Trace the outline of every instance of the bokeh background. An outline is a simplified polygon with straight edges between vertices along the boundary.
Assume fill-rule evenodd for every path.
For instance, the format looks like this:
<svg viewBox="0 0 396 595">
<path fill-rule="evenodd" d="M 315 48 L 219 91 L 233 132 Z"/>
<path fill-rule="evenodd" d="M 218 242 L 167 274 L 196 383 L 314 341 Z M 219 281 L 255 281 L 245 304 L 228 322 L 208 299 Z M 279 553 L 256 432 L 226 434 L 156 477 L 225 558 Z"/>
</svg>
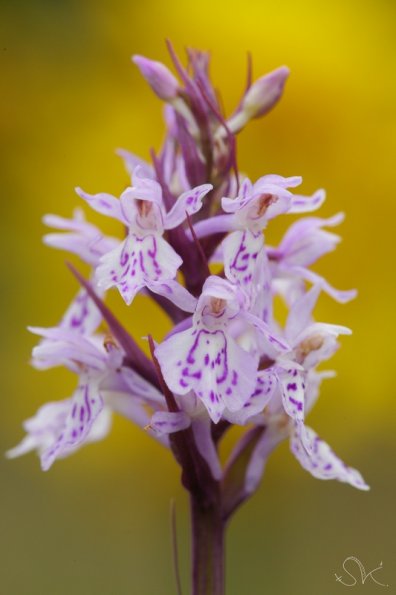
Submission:
<svg viewBox="0 0 396 595">
<path fill-rule="evenodd" d="M 360 469 L 373 490 L 364 494 L 336 482 L 318 482 L 301 469 L 284 444 L 271 459 L 260 491 L 239 513 L 230 528 L 227 556 L 228 595 L 333 595 L 347 589 L 334 581 L 346 556 L 356 555 L 369 571 L 383 560 L 384 570 L 376 577 L 396 589 L 394 504 L 395 500 L 395 365 L 392 336 L 394 319 L 395 157 L 396 122 L 395 111 L 395 4 L 388 0 L 300 0 L 258 1 L 124 0 L 4 0 L 0 3 L 1 123 L 1 244 L 2 280 L 0 452 L 16 444 L 23 435 L 20 423 L 44 402 L 69 396 L 75 380 L 61 369 L 40 373 L 28 367 L 29 353 L 36 340 L 25 331 L 28 324 L 54 325 L 77 288 L 64 263 L 65 255 L 42 246 L 42 214 L 53 211 L 68 217 L 78 201 L 72 190 L 77 184 L 89 191 L 120 192 L 128 180 L 114 149 L 123 146 L 147 158 L 150 147 L 159 147 L 163 131 L 160 105 L 129 60 L 133 52 L 168 62 L 163 38 L 170 37 L 180 53 L 187 44 L 212 51 L 212 72 L 229 112 L 237 101 L 245 79 L 246 50 L 253 52 L 255 76 L 287 63 L 292 72 L 284 98 L 276 110 L 244 131 L 239 140 L 240 167 L 254 178 L 265 173 L 303 174 L 305 192 L 325 186 L 329 198 L 321 212 L 325 217 L 343 209 L 347 214 L 341 247 L 316 267 L 338 288 L 359 288 L 359 299 L 343 307 L 322 296 L 318 309 L 318 319 L 345 324 L 355 329 L 331 364 L 339 376 L 323 385 L 322 396 L 309 421 L 347 462 Z M 118 418 L 107 441 L 87 447 L 43 474 L 34 454 L 12 462 L 0 458 L 0 592 L 5 595 L 161 595 L 174 594 L 169 527 L 169 501 L 176 498 L 182 577 L 187 592 L 189 552 L 187 499 L 179 484 L 178 469 L 167 452 L 125 421 Z M 140 299 L 125 313 L 115 292 L 109 300 L 138 338 L 150 331 L 159 339 L 168 325 Z M 288 222 L 284 220 L 268 229 L 268 239 L 275 241 Z M 378 593 L 379 586 L 367 583 L 353 592 Z"/>
</svg>

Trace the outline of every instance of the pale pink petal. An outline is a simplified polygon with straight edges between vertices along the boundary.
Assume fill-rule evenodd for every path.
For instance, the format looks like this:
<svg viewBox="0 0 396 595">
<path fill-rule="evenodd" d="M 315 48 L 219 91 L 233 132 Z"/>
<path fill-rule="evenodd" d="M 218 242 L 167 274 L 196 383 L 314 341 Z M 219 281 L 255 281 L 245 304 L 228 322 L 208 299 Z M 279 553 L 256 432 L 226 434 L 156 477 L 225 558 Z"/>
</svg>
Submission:
<svg viewBox="0 0 396 595">
<path fill-rule="evenodd" d="M 129 175 L 133 176 L 136 167 L 139 167 L 143 177 L 151 179 L 155 179 L 155 175 L 154 170 L 150 164 L 145 161 L 141 158 L 130 152 L 124 149 L 117 149 L 116 153 L 124 160 L 124 164 Z"/>
<path fill-rule="evenodd" d="M 297 266 L 292 268 L 293 272 L 299 275 L 304 279 L 314 284 L 320 284 L 324 292 L 325 292 L 338 302 L 341 303 L 345 303 L 355 298 L 358 292 L 355 289 L 351 290 L 338 290 L 333 287 L 322 277 L 316 273 L 306 268 Z"/>
<path fill-rule="evenodd" d="M 279 430 L 279 429 L 273 426 L 269 426 L 264 429 L 262 436 L 255 447 L 248 465 L 245 478 L 245 491 L 246 495 L 252 494 L 258 487 L 262 478 L 268 458 L 274 450 L 287 436 L 287 432 Z"/>
<path fill-rule="evenodd" d="M 203 238 L 213 234 L 220 233 L 224 233 L 235 230 L 238 226 L 235 219 L 233 215 L 226 214 L 224 215 L 220 215 L 214 216 L 204 220 L 198 222 L 194 224 L 194 231 L 197 238 Z M 191 231 L 187 230 L 186 232 L 189 238 L 192 239 Z"/>
<path fill-rule="evenodd" d="M 167 298 L 175 304 L 179 308 L 186 312 L 194 312 L 198 300 L 191 294 L 179 283 L 175 280 L 170 279 L 166 281 L 151 281 L 147 282 L 147 287 L 155 293 Z"/>
<path fill-rule="evenodd" d="M 251 197 L 253 186 L 251 181 L 247 178 L 245 178 L 242 183 L 239 192 L 238 196 L 235 198 L 223 197 L 221 202 L 222 208 L 226 213 L 235 213 L 251 201 Z"/>
<path fill-rule="evenodd" d="M 312 312 L 315 306 L 321 290 L 321 286 L 317 285 L 312 287 L 310 291 L 307 292 L 293 303 L 290 309 L 285 328 L 285 335 L 293 347 L 296 337 L 312 322 Z"/>
<path fill-rule="evenodd" d="M 214 478 L 218 481 L 222 478 L 222 470 L 216 446 L 213 442 L 210 417 L 206 414 L 192 419 L 192 429 L 197 447 L 199 452 L 208 464 Z"/>
<path fill-rule="evenodd" d="M 183 411 L 174 412 L 164 411 L 157 411 L 152 415 L 150 422 L 150 427 L 158 434 L 169 434 L 183 430 L 189 427 L 191 423 L 189 416 Z"/>
<path fill-rule="evenodd" d="M 291 214 L 297 214 L 309 212 L 314 211 L 321 207 L 325 200 L 326 196 L 325 190 L 321 189 L 317 191 L 310 197 L 298 195 L 293 195 L 291 205 L 289 212 Z"/>
<path fill-rule="evenodd" d="M 256 181 L 255 186 L 261 186 L 265 184 L 271 184 L 279 186 L 283 188 L 292 188 L 298 186 L 302 183 L 302 177 L 300 176 L 283 177 L 283 176 L 272 174 L 267 175 L 263 176 Z"/>
<path fill-rule="evenodd" d="M 181 194 L 171 209 L 166 215 L 165 220 L 165 229 L 173 229 L 182 223 L 186 218 L 186 213 L 193 215 L 201 209 L 203 199 L 214 187 L 210 184 L 203 184 Z"/>
<path fill-rule="evenodd" d="M 256 316 L 248 312 L 244 312 L 241 314 L 247 321 L 247 322 L 257 329 L 276 351 L 285 353 L 290 351 L 291 349 L 290 345 L 281 337 L 274 333 L 265 322 Z"/>
<path fill-rule="evenodd" d="M 122 213 L 120 201 L 113 196 L 107 193 L 100 193 L 92 195 L 85 192 L 80 188 L 76 188 L 76 193 L 83 199 L 96 211 L 100 213 L 116 219 L 126 224 L 128 223 Z"/>
</svg>

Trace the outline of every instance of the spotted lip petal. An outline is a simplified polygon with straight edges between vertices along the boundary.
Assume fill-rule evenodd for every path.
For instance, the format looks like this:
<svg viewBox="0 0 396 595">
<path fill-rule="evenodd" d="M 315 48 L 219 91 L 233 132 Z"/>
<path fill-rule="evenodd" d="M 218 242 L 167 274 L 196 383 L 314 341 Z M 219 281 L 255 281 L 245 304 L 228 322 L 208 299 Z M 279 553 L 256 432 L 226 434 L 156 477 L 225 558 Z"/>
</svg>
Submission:
<svg viewBox="0 0 396 595">
<path fill-rule="evenodd" d="M 147 235 L 142 238 L 134 234 L 130 234 L 119 247 L 102 257 L 101 262 L 96 272 L 98 284 L 105 289 L 116 286 L 127 305 L 132 302 L 137 292 L 144 287 L 150 286 L 150 282 L 160 282 L 174 279 L 178 269 L 182 265 L 182 260 L 169 244 L 158 234 Z"/>
<path fill-rule="evenodd" d="M 276 374 L 278 379 L 281 391 L 283 406 L 287 414 L 296 421 L 304 421 L 305 397 L 305 373 L 299 369 L 293 368 L 292 364 L 286 369 L 278 369 Z"/>
<path fill-rule="evenodd" d="M 247 422 L 252 421 L 255 416 L 263 412 L 263 410 L 272 398 L 275 392 L 277 385 L 277 379 L 274 373 L 270 370 L 258 371 L 257 375 L 256 386 L 249 398 L 240 409 L 234 412 L 227 411 L 223 414 L 225 418 L 232 423 L 239 425 L 245 425 Z"/>
<path fill-rule="evenodd" d="M 230 234 L 223 242 L 223 247 L 225 274 L 228 280 L 239 285 L 245 289 L 250 293 L 254 288 L 253 279 L 256 273 L 258 256 L 263 249 L 264 243 L 264 238 L 260 231 L 255 233 L 248 230 L 243 231 L 236 231 Z"/>
<path fill-rule="evenodd" d="M 102 321 L 102 316 L 97 308 L 84 289 L 78 292 L 68 308 L 57 328 L 62 331 L 63 330 L 68 333 L 74 333 L 77 335 L 88 336 L 95 332 Z M 42 357 L 36 357 L 34 354 L 31 363 L 37 369 L 46 369 L 54 365 L 52 361 Z M 45 346 L 46 349 L 50 349 L 50 345 L 53 339 L 44 338 L 39 342 L 39 347 Z M 51 353 L 49 350 L 47 353 Z"/>
<path fill-rule="evenodd" d="M 217 423 L 220 419 L 225 407 L 233 411 L 238 410 L 254 390 L 257 364 L 254 358 L 238 346 L 236 342 L 221 330 L 210 331 L 205 329 L 199 330 L 191 329 L 172 336 L 157 347 L 155 352 L 161 367 L 166 383 L 173 392 L 183 395 L 193 390 L 205 405 L 212 420 Z"/>
<path fill-rule="evenodd" d="M 80 378 L 80 383 L 72 398 L 70 405 L 70 410 L 65 421 L 65 424 L 55 442 L 41 454 L 41 461 L 43 470 L 48 470 L 54 462 L 56 458 L 66 455 L 85 441 L 95 421 L 103 408 L 103 400 L 98 390 L 98 384 L 96 380 L 93 380 L 87 375 Z"/>
<path fill-rule="evenodd" d="M 369 488 L 358 471 L 346 465 L 337 457 L 328 444 L 321 439 L 310 427 L 304 427 L 305 435 L 304 440 L 302 437 L 302 427 L 297 423 L 291 437 L 291 450 L 301 465 L 315 477 L 323 480 L 336 479 L 342 482 L 348 483 L 357 489 L 368 490 Z M 309 443 L 307 448 L 303 441 Z"/>
<path fill-rule="evenodd" d="M 102 316 L 98 309 L 84 289 L 81 289 L 65 313 L 60 324 L 60 327 L 85 335 L 89 335 L 93 334 L 100 324 L 102 320 Z"/>
<path fill-rule="evenodd" d="M 23 426 L 28 435 L 21 441 L 21 443 L 6 453 L 8 458 L 14 458 L 25 454 L 33 450 L 37 450 L 40 453 L 49 447 L 57 438 L 64 424 L 70 409 L 71 400 L 67 399 L 62 401 L 47 403 L 39 408 L 34 417 L 30 418 L 23 423 Z"/>
</svg>

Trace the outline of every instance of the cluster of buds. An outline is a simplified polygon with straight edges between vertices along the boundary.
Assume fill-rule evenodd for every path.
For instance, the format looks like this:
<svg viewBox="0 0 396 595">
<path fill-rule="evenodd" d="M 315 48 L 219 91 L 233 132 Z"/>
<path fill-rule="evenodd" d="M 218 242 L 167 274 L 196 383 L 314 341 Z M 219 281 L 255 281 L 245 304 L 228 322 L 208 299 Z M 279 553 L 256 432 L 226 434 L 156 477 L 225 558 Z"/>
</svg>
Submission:
<svg viewBox="0 0 396 595">
<path fill-rule="evenodd" d="M 123 224 L 124 238 L 107 237 L 77 209 L 71 220 L 48 214 L 43 221 L 57 231 L 44 236 L 45 244 L 72 252 L 93 268 L 89 281 L 73 270 L 82 287 L 57 327 L 29 329 L 42 337 L 33 351 L 32 364 L 40 369 L 64 365 L 78 376 L 77 387 L 71 398 L 46 404 L 24 425 L 28 436 L 7 454 L 12 457 L 37 449 L 44 471 L 57 459 L 69 455 L 87 443 L 103 438 L 109 431 L 113 412 L 123 415 L 172 450 L 182 469 L 183 485 L 206 498 L 220 486 L 225 518 L 258 487 L 268 456 L 280 442 L 289 437 L 291 450 L 302 466 L 318 479 L 336 479 L 363 490 L 368 488 L 358 471 L 344 464 L 305 421 L 317 398 L 322 381 L 335 373 L 317 368 L 338 349 L 338 336 L 351 334 L 347 327 L 315 321 L 312 312 L 322 291 L 343 304 L 355 296 L 355 291 L 339 291 L 308 267 L 335 248 L 340 237 L 327 230 L 343 221 L 342 212 L 326 219 L 308 215 L 291 224 L 277 248 L 266 245 L 264 231 L 270 219 L 287 214 L 303 214 L 318 210 L 326 198 L 322 189 L 307 197 L 291 191 L 301 184 L 301 178 L 267 174 L 253 182 L 237 169 L 236 136 L 250 120 L 268 113 L 280 98 L 289 72 L 284 66 L 252 83 L 249 71 L 247 87 L 234 113 L 227 119 L 209 77 L 209 54 L 189 49 L 187 69 L 182 66 L 170 45 L 170 53 L 178 78 L 164 65 L 136 55 L 133 60 L 154 92 L 165 104 L 166 137 L 158 155 L 153 152 L 151 165 L 125 150 L 119 150 L 132 181 L 119 198 L 107 193 L 90 194 L 78 188 L 76 193 L 90 208 Z M 133 301 L 138 292 L 157 302 L 174 324 L 166 337 L 151 337 L 155 329 L 146 321 L 151 358 L 140 349 L 133 337 L 105 305 L 105 294 L 114 287 L 130 309 L 133 329 Z M 247 428 L 224 465 L 217 454 L 220 440 L 233 424 Z M 275 318 L 273 301 L 280 296 L 289 311 L 284 325 Z"/>
</svg>

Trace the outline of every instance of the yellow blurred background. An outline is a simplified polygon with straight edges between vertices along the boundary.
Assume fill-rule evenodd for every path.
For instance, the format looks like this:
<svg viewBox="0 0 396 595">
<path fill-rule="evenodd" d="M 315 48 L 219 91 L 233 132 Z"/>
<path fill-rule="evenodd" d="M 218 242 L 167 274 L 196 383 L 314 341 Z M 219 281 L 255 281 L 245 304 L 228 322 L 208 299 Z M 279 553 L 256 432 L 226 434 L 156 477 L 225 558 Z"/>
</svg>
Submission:
<svg viewBox="0 0 396 595">
<path fill-rule="evenodd" d="M 237 101 L 245 80 L 246 50 L 252 51 L 256 77 L 284 63 L 292 69 L 284 98 L 273 113 L 250 126 L 239 138 L 239 166 L 253 178 L 266 173 L 303 176 L 306 193 L 323 186 L 329 194 L 321 215 L 325 217 L 344 209 L 348 218 L 339 230 L 344 240 L 338 249 L 315 267 L 339 289 L 359 288 L 359 298 L 344 307 L 322 296 L 317 312 L 320 320 L 345 324 L 354 330 L 330 365 L 339 375 L 323 385 L 322 398 L 308 420 L 346 462 L 360 469 L 373 490 L 363 494 L 339 483 L 314 480 L 296 463 L 285 444 L 272 456 L 260 491 L 237 515 L 230 528 L 227 561 L 228 595 L 334 595 L 347 589 L 334 581 L 346 556 L 356 555 L 369 571 L 383 561 L 384 569 L 376 578 L 396 589 L 394 504 L 395 498 L 395 391 L 392 325 L 394 321 L 394 187 L 396 128 L 395 105 L 395 4 L 388 0 L 213 1 L 43 0 L 4 0 L 0 3 L 1 117 L 1 172 L 2 336 L 0 340 L 2 379 L 0 451 L 4 451 L 22 439 L 21 423 L 44 402 L 69 396 L 75 379 L 59 369 L 40 374 L 27 365 L 35 338 L 26 332 L 26 325 L 55 325 L 77 288 L 64 263 L 66 255 L 43 247 L 41 216 L 49 212 L 69 216 L 79 200 L 72 190 L 78 184 L 89 192 L 121 192 L 128 179 L 114 149 L 121 146 L 147 158 L 150 147 L 159 147 L 163 132 L 160 106 L 129 59 L 133 52 L 169 63 L 163 39 L 169 36 L 180 53 L 187 44 L 213 52 L 212 75 L 230 113 Z M 182 574 L 186 594 L 189 555 L 188 511 L 177 468 L 167 452 L 125 421 L 117 419 L 108 440 L 87 447 L 43 474 L 34 455 L 12 462 L 1 459 L 0 520 L 0 594 L 8 595 L 165 595 L 176 593 L 172 573 L 169 521 L 169 500 L 176 497 Z M 109 301 L 138 338 L 150 332 L 159 340 L 168 325 L 163 317 L 151 315 L 142 297 L 127 312 L 114 292 Z M 267 241 L 276 241 L 288 224 L 286 217 L 268 228 Z M 375 593 L 382 588 L 368 582 L 353 592 Z M 92 219 L 113 232 L 110 224 L 88 213 Z"/>
</svg>

